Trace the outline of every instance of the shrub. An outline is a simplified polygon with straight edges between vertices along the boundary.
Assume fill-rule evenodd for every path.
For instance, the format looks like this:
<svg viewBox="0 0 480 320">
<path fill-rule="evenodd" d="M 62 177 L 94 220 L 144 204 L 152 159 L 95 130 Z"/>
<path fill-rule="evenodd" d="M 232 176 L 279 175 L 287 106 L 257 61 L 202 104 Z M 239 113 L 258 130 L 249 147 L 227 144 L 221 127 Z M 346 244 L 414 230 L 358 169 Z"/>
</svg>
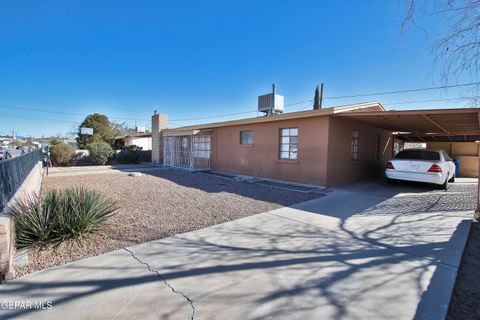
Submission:
<svg viewBox="0 0 480 320">
<path fill-rule="evenodd" d="M 136 164 L 140 163 L 142 156 L 141 151 L 137 146 L 133 145 L 125 147 L 117 154 L 117 160 L 119 163 L 126 164 Z"/>
<path fill-rule="evenodd" d="M 150 150 L 142 150 L 141 153 L 140 162 L 152 162 L 151 157 L 152 151 Z"/>
<path fill-rule="evenodd" d="M 51 145 L 50 154 L 51 160 L 53 165 L 56 166 L 65 166 L 71 164 L 72 161 L 75 154 L 75 149 L 72 147 L 64 143 L 59 143 L 52 146 Z"/>
<path fill-rule="evenodd" d="M 48 244 L 59 244 L 64 241 L 70 239 L 75 239 L 102 229 L 107 225 L 108 219 L 118 207 L 115 201 L 105 197 L 100 193 L 83 188 L 69 188 L 62 191 L 56 190 L 48 190 L 40 199 L 37 197 L 31 197 L 23 202 L 19 202 L 15 205 L 7 209 L 13 219 L 17 249 L 29 248 L 33 246 L 40 246 Z"/>
<path fill-rule="evenodd" d="M 59 137 L 55 137 L 51 139 L 50 142 L 50 143 L 52 146 L 55 145 L 63 143 L 63 140 Z"/>
<path fill-rule="evenodd" d="M 89 156 L 90 160 L 93 164 L 102 165 L 103 165 L 107 164 L 114 154 L 114 152 L 112 148 L 108 143 L 104 142 L 93 142 L 95 143 L 88 144 L 86 147 L 89 152 Z"/>
</svg>

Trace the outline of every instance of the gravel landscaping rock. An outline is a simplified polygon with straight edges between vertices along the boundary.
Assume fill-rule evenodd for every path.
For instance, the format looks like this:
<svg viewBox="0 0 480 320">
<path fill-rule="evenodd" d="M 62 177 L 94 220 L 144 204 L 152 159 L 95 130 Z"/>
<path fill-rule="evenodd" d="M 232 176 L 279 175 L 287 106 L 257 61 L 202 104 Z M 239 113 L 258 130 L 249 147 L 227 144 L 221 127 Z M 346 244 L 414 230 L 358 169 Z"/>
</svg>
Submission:
<svg viewBox="0 0 480 320">
<path fill-rule="evenodd" d="M 42 190 L 75 186 L 82 186 L 100 191 L 117 200 L 120 208 L 111 220 L 110 227 L 102 233 L 90 236 L 80 241 L 69 241 L 55 248 L 45 248 L 41 250 L 29 250 L 29 265 L 16 271 L 19 276 L 38 270 L 62 264 L 82 258 L 100 254 L 117 249 L 206 227 L 319 197 L 322 194 L 297 192 L 258 184 L 195 173 L 173 170 L 160 170 L 146 172 L 140 176 L 133 178 L 126 173 L 118 173 L 64 177 L 46 177 L 43 181 Z"/>
</svg>

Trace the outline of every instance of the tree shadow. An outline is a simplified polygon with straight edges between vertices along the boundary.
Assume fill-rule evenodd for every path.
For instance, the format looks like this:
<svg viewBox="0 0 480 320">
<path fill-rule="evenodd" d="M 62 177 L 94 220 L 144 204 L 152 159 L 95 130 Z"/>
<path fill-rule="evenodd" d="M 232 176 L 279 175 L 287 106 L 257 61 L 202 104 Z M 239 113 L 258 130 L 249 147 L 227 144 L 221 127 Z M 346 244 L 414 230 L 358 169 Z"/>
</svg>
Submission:
<svg viewBox="0 0 480 320">
<path fill-rule="evenodd" d="M 314 317 L 332 319 L 395 318 L 439 319 L 445 316 L 469 225 L 469 214 L 472 210 L 475 186 L 452 186 L 448 192 L 400 192 L 392 196 L 361 193 L 355 198 L 351 198 L 352 190 L 342 189 L 337 193 L 353 202 L 363 199 L 360 205 L 344 205 L 346 212 L 331 212 L 334 203 L 342 198 L 326 199 L 335 194 L 294 207 L 295 212 L 335 218 L 337 225 L 326 225 L 320 222 L 293 220 L 288 217 L 269 213 L 262 214 L 197 231 L 147 243 L 130 248 L 136 257 L 158 272 L 140 276 L 117 267 L 107 270 L 83 260 L 62 267 L 63 275 L 81 275 L 80 279 L 72 280 L 67 277 L 54 281 L 43 281 L 41 274 L 54 275 L 56 269 L 48 270 L 10 282 L 0 288 L 0 294 L 8 300 L 52 297 L 55 306 L 79 303 L 80 298 L 100 299 L 109 292 L 165 280 L 189 296 L 201 314 L 220 318 L 226 315 L 225 310 L 243 310 L 229 318 L 258 319 L 265 318 Z M 108 255 L 117 255 L 125 267 L 135 263 L 128 252 L 119 251 Z M 30 315 L 36 310 L 13 310 L 8 313 L 9 318 Z M 126 276 L 118 277 L 118 272 L 124 272 Z M 192 181 L 188 184 L 193 186 L 198 182 Z"/>
</svg>

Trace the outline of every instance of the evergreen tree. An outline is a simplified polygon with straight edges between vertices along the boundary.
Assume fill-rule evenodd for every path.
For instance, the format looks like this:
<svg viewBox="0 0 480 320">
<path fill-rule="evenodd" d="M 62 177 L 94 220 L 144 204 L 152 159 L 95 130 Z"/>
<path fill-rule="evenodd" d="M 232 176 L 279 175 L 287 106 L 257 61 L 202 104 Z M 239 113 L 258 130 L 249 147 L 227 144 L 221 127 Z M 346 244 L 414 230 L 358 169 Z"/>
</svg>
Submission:
<svg viewBox="0 0 480 320">
<path fill-rule="evenodd" d="M 80 149 L 85 149 L 87 144 L 95 142 L 106 142 L 113 146 L 115 138 L 119 134 L 119 130 L 115 124 L 109 121 L 108 117 L 102 114 L 95 113 L 88 115 L 78 128 L 78 132 L 77 143 Z M 82 127 L 93 128 L 93 135 L 82 135 L 80 131 Z"/>
<path fill-rule="evenodd" d="M 320 97 L 319 86 L 317 85 L 315 90 L 314 101 L 313 109 L 316 110 L 320 109 Z"/>
</svg>

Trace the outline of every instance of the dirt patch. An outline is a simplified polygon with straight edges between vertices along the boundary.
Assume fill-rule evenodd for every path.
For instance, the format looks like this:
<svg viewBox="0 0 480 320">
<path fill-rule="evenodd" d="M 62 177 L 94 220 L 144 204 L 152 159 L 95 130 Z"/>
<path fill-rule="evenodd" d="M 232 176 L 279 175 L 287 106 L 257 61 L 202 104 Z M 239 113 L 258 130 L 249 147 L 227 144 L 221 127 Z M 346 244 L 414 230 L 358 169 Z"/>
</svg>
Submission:
<svg viewBox="0 0 480 320">
<path fill-rule="evenodd" d="M 94 235 L 83 241 L 72 241 L 55 248 L 29 251 L 29 265 L 17 271 L 18 276 L 46 268 L 59 265 L 85 257 L 97 255 L 117 249 L 206 227 L 319 197 L 320 195 L 281 189 L 263 185 L 188 172 L 169 170 L 147 171 L 141 176 L 130 176 L 126 173 L 118 173 L 61 177 L 46 177 L 43 182 L 42 190 L 72 186 L 82 186 L 100 191 L 118 201 L 120 208 L 115 216 L 111 218 L 110 228 L 101 234 Z"/>
<path fill-rule="evenodd" d="M 476 214 L 471 226 L 469 237 L 463 255 L 449 309 L 447 320 L 476 320 L 480 319 L 480 224 L 479 220 L 480 216 Z"/>
</svg>

